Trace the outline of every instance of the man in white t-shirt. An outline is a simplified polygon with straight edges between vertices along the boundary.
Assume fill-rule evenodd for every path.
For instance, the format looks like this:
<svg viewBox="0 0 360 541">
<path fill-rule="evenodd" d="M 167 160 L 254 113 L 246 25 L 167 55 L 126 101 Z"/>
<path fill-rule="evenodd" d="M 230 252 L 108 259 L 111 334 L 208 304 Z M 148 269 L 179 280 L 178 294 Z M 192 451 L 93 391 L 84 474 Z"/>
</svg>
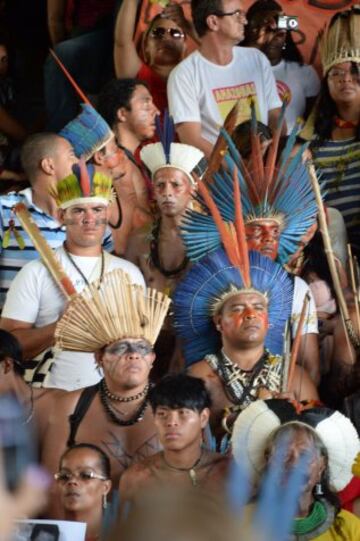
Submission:
<svg viewBox="0 0 360 541">
<path fill-rule="evenodd" d="M 168 98 L 170 112 L 174 119 L 180 141 L 198 147 L 208 157 L 216 140 L 219 129 L 229 112 L 238 100 L 240 105 L 237 124 L 251 117 L 250 102 L 254 101 L 257 119 L 275 129 L 280 111 L 281 102 L 278 96 L 275 81 L 269 61 L 259 50 L 234 46 L 243 39 L 246 20 L 242 0 L 192 0 L 191 5 L 194 25 L 201 41 L 199 50 L 191 54 L 172 71 L 168 80 Z"/>
<path fill-rule="evenodd" d="M 93 354 L 53 350 L 55 326 L 66 307 L 66 299 L 44 264 L 39 260 L 34 260 L 23 267 L 11 284 L 0 320 L 0 327 L 14 334 L 20 342 L 24 353 L 24 359 L 35 359 L 28 362 L 30 368 L 37 367 L 35 374 L 30 377 L 34 384 L 69 390 L 73 390 L 97 383 L 101 377 L 96 365 Z M 105 273 L 120 267 L 129 274 L 134 283 L 145 285 L 143 277 L 139 269 L 132 263 L 106 253 L 102 247 L 102 241 L 107 224 L 109 211 L 108 206 L 112 196 L 112 188 L 111 179 L 103 174 L 96 172 L 93 166 L 84 167 L 81 175 L 79 166 L 74 166 L 74 173 L 59 182 L 54 193 L 59 209 L 59 221 L 66 226 L 66 239 L 63 246 L 56 250 L 56 256 L 78 293 L 89 283 L 102 278 Z"/>
</svg>

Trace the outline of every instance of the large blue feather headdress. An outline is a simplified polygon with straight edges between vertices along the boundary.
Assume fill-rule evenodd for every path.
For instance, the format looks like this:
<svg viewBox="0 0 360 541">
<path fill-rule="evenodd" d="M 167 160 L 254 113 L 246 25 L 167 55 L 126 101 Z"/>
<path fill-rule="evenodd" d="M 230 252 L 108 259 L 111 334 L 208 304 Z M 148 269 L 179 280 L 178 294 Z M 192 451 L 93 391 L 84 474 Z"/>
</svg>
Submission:
<svg viewBox="0 0 360 541">
<path fill-rule="evenodd" d="M 207 256 L 192 267 L 184 279 L 175 290 L 174 302 L 175 326 L 179 335 L 183 338 L 185 359 L 188 364 L 201 360 L 206 354 L 216 351 L 220 345 L 220 336 L 217 332 L 212 320 L 213 315 L 219 311 L 226 300 L 240 291 L 256 291 L 266 296 L 269 304 L 269 320 L 272 326 L 269 345 L 271 349 L 278 351 L 283 341 L 283 329 L 291 311 L 291 301 L 293 292 L 292 281 L 282 267 L 271 260 L 256 253 L 249 258 L 244 225 L 239 187 L 235 170 L 234 175 L 233 197 L 235 202 L 234 219 L 230 222 L 225 222 L 209 190 L 203 181 L 199 180 L 198 189 L 211 214 L 220 236 L 223 248 Z"/>
<path fill-rule="evenodd" d="M 221 337 L 214 324 L 212 318 L 217 302 L 249 288 L 244 282 L 242 275 L 238 267 L 231 263 L 224 250 L 220 248 L 194 265 L 177 287 L 174 294 L 174 321 L 176 332 L 183 340 L 183 350 L 186 363 L 188 365 L 203 359 L 205 355 L 218 351 L 221 347 Z M 270 351 L 278 351 L 282 349 L 283 337 L 283 330 L 291 311 L 291 301 L 293 293 L 293 281 L 280 265 L 256 252 L 250 252 L 250 271 L 251 289 L 266 295 L 268 302 L 268 315 L 271 325 L 267 345 Z"/>
<path fill-rule="evenodd" d="M 235 214 L 235 202 L 232 176 L 236 169 L 241 195 L 241 201 L 245 224 L 261 219 L 273 219 L 279 223 L 281 231 L 277 261 L 284 265 L 298 248 L 301 240 L 315 222 L 317 213 L 317 205 L 311 185 L 307 168 L 302 162 L 303 146 L 292 158 L 290 155 L 294 145 L 296 134 L 296 128 L 291 134 L 277 164 L 275 162 L 280 131 L 274 136 L 274 140 L 268 152 L 266 163 L 263 162 L 259 139 L 254 132 L 253 125 L 251 137 L 252 147 L 251 160 L 254 165 L 251 172 L 242 159 L 232 140 L 224 129 L 222 133 L 228 144 L 229 152 L 225 159 L 229 170 L 214 174 L 212 183 L 208 186 L 212 196 L 221 214 L 222 220 L 233 221 Z M 213 219 L 209 213 L 201 213 L 194 211 L 189 211 L 182 224 L 182 236 L 190 259 L 195 261 L 221 246 L 221 239 Z M 200 195 L 200 202 L 204 203 Z"/>
</svg>

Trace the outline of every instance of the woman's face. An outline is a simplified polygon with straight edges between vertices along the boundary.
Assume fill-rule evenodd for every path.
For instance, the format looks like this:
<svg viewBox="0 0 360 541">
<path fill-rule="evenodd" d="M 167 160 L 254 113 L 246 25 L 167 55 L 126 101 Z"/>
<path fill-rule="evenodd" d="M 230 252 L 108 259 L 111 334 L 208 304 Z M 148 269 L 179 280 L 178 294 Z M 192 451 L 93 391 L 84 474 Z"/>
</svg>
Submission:
<svg viewBox="0 0 360 541">
<path fill-rule="evenodd" d="M 69 452 L 63 459 L 59 470 L 60 478 L 57 483 L 61 503 L 66 512 L 86 512 L 101 508 L 103 500 L 103 496 L 109 492 L 111 487 L 111 481 L 97 478 L 91 478 L 91 474 L 100 477 L 104 477 L 104 473 L 101 468 L 100 457 L 93 449 L 80 448 Z"/>
<path fill-rule="evenodd" d="M 186 47 L 185 44 L 185 35 L 181 27 L 171 20 L 165 19 L 157 19 L 152 25 L 145 39 L 144 52 L 145 61 L 151 66 L 167 66 L 172 65 L 174 66 L 182 60 L 184 56 Z"/>
<path fill-rule="evenodd" d="M 336 104 L 357 104 L 360 112 L 360 64 L 352 62 L 342 62 L 344 63 L 337 64 L 330 69 L 327 76 L 327 81 L 330 95 Z"/>
</svg>

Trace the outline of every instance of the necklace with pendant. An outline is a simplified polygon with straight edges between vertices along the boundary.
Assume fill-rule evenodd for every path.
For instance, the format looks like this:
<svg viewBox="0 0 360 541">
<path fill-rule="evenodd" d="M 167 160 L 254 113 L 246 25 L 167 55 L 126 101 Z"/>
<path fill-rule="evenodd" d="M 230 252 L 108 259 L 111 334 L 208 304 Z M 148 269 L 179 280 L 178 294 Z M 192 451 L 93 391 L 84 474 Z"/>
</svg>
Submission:
<svg viewBox="0 0 360 541">
<path fill-rule="evenodd" d="M 166 467 L 171 470 L 179 472 L 184 472 L 188 473 L 189 476 L 193 487 L 198 485 L 198 483 L 196 471 L 196 467 L 200 464 L 203 454 L 201 450 L 201 453 L 199 457 L 195 462 L 190 468 L 182 468 L 173 466 L 167 462 L 166 458 L 165 457 L 164 452 L 162 452 L 162 459 Z"/>
</svg>

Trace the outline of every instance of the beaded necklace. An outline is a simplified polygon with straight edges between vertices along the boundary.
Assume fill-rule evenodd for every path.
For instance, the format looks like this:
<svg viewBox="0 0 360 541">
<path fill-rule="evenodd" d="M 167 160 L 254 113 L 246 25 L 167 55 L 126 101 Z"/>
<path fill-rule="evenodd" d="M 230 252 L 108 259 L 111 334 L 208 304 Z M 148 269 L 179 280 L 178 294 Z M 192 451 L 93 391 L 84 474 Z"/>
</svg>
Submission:
<svg viewBox="0 0 360 541">
<path fill-rule="evenodd" d="M 143 420 L 145 411 L 148 405 L 148 393 L 139 407 L 131 418 L 125 421 L 121 419 L 118 415 L 112 408 L 110 404 L 104 388 L 103 380 L 101 380 L 99 386 L 99 394 L 100 400 L 109 419 L 115 424 L 126 427 L 127 426 L 131 426 Z"/>
</svg>

